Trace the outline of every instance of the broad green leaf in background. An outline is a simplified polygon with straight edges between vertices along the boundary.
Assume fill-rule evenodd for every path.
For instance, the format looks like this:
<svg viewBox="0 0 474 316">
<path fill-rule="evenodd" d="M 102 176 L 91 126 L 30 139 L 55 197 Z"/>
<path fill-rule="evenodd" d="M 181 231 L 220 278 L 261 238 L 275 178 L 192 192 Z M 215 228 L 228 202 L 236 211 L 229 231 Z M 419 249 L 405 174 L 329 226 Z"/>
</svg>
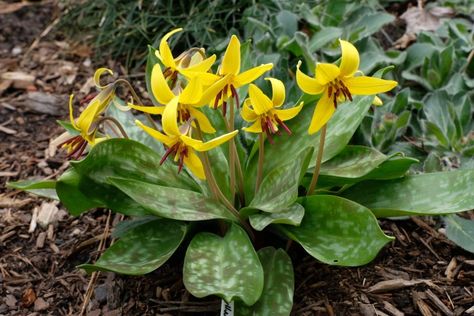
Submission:
<svg viewBox="0 0 474 316">
<path fill-rule="evenodd" d="M 319 144 L 319 133 L 312 135 L 308 135 L 308 127 L 313 114 L 315 102 L 314 99 L 306 98 L 313 101 L 309 102 L 305 102 L 305 105 L 297 118 L 292 120 L 287 124 L 293 135 L 283 135 L 275 137 L 274 144 L 265 143 L 265 151 L 264 176 L 277 167 L 283 165 L 290 159 L 294 159 L 294 155 L 306 148 L 312 147 L 317 148 Z M 327 161 L 335 156 L 345 148 L 366 114 L 373 101 L 373 96 L 366 97 L 355 97 L 353 102 L 341 104 L 331 119 L 328 124 L 325 146 L 323 157 L 323 162 Z M 246 196 L 253 196 L 257 165 L 257 154 L 251 158 L 246 171 Z M 311 160 L 309 167 L 314 167 L 315 161 L 316 149 Z M 286 153 L 284 156 L 280 153 Z"/>
<path fill-rule="evenodd" d="M 456 215 L 449 215 L 443 218 L 446 224 L 446 233 L 448 238 L 459 246 L 468 251 L 474 254 L 474 221 L 466 219 Z"/>
<path fill-rule="evenodd" d="M 342 33 L 342 29 L 337 27 L 327 27 L 323 28 L 319 31 L 313 34 L 313 35 L 310 40 L 308 45 L 311 52 L 314 52 L 319 50 L 328 44 L 336 40 L 341 37 Z M 315 69 L 311 69 L 312 72 Z"/>
<path fill-rule="evenodd" d="M 187 225 L 181 222 L 163 219 L 158 219 L 133 228 L 129 230 L 117 241 L 104 252 L 95 264 L 85 264 L 78 266 L 90 273 L 94 271 L 110 271 L 123 274 L 132 275 L 142 275 L 153 271 L 158 268 L 168 260 L 180 245 L 186 235 Z"/>
<path fill-rule="evenodd" d="M 162 186 L 135 180 L 109 177 L 108 182 L 119 189 L 151 213 L 155 215 L 167 218 L 186 221 L 200 221 L 214 219 L 223 219 L 236 220 L 236 218 L 220 203 L 197 192 L 176 188 Z"/>
<path fill-rule="evenodd" d="M 40 196 L 52 199 L 58 200 L 59 198 L 56 192 L 56 181 L 52 180 L 24 180 L 20 181 L 7 183 L 7 187 L 16 189 L 24 191 Z"/>
<path fill-rule="evenodd" d="M 312 151 L 311 149 L 306 149 L 296 155 L 295 159 L 280 167 L 276 168 L 265 177 L 262 182 L 259 189 L 254 198 L 250 203 L 249 207 L 258 209 L 270 213 L 279 212 L 295 202 L 298 196 L 298 185 L 307 168 Z"/>
<path fill-rule="evenodd" d="M 98 183 L 107 183 L 107 177 L 114 177 L 128 179 L 134 179 L 140 181 L 167 186 L 197 191 L 199 188 L 196 182 L 185 173 L 177 174 L 178 167 L 171 164 L 160 164 L 161 157 L 154 151 L 141 143 L 127 139 L 109 139 L 94 146 L 86 158 L 77 162 L 71 162 L 74 168 L 79 174 L 90 177 Z"/>
<path fill-rule="evenodd" d="M 366 181 L 358 184 L 345 191 L 342 195 L 347 198 L 368 207 L 378 217 L 389 217 L 410 215 L 439 215 L 466 211 L 474 208 L 474 169 L 441 172 L 408 176 L 401 179 L 385 181 Z"/>
<path fill-rule="evenodd" d="M 116 188 L 108 184 L 100 184 L 85 176 L 79 175 L 74 168 L 71 168 L 63 173 L 56 183 L 56 191 L 60 200 L 72 215 L 76 216 L 86 211 L 100 207 L 106 207 L 116 212 L 131 216 L 144 216 L 149 214 L 149 212 Z"/>
<path fill-rule="evenodd" d="M 283 249 L 276 249 L 272 247 L 267 247 L 259 250 L 258 255 L 264 271 L 264 286 L 262 294 L 258 301 L 253 306 L 246 306 L 243 304 L 237 304 L 235 310 L 235 315 L 240 316 L 248 316 L 252 315 L 265 316 L 288 316 L 291 312 L 293 303 L 294 281 L 294 274 L 291 259 Z"/>
<path fill-rule="evenodd" d="M 278 226 L 288 237 L 297 242 L 313 257 L 327 264 L 346 266 L 361 266 L 373 260 L 381 248 L 394 238 L 385 235 L 379 226 L 375 217 L 369 209 L 352 201 L 337 196 L 323 195 L 315 195 L 299 199 L 306 211 L 305 216 L 299 227 L 295 227 L 283 225 Z"/>
<path fill-rule="evenodd" d="M 296 203 L 289 207 L 279 212 L 273 213 L 260 212 L 260 213 L 250 215 L 249 218 L 250 223 L 253 228 L 258 231 L 262 231 L 266 227 L 271 224 L 285 224 L 297 226 L 300 225 L 301 222 L 305 213 L 305 210 L 300 204 Z"/>
<path fill-rule="evenodd" d="M 264 271 L 252 244 L 244 230 L 236 224 L 232 224 L 224 237 L 205 232 L 197 234 L 192 240 L 187 250 L 184 262 L 183 273 L 183 281 L 187 290 L 196 297 L 201 298 L 210 295 L 218 295 L 228 303 L 238 298 L 248 305 L 253 305 L 261 296 L 264 284 Z"/>
</svg>

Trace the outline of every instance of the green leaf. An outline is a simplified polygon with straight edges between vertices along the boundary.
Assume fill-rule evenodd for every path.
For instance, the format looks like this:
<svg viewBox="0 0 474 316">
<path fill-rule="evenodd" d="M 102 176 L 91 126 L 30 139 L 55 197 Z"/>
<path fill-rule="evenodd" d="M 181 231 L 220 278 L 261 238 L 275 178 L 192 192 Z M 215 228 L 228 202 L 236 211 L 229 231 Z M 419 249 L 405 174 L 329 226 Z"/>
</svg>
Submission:
<svg viewBox="0 0 474 316">
<path fill-rule="evenodd" d="M 465 219 L 459 216 L 453 215 L 449 215 L 444 218 L 446 225 L 446 233 L 448 238 L 459 246 L 468 251 L 474 254 L 474 221 L 472 220 Z"/>
<path fill-rule="evenodd" d="M 263 211 L 271 213 L 278 212 L 292 204 L 296 201 L 298 194 L 298 185 L 307 168 L 312 150 L 308 149 L 298 154 L 297 158 L 282 166 L 275 169 L 264 178 L 257 193 L 248 207 L 259 209 Z"/>
<path fill-rule="evenodd" d="M 104 252 L 95 264 L 85 264 L 78 266 L 90 273 L 94 271 L 110 271 L 123 274 L 132 275 L 142 275 L 154 271 L 167 261 L 171 257 L 183 240 L 186 234 L 187 228 L 186 224 L 180 222 L 162 219 L 158 219 L 141 225 L 129 230 L 117 241 Z"/>
<path fill-rule="evenodd" d="M 272 247 L 267 247 L 259 250 L 258 255 L 264 271 L 264 286 L 262 294 L 259 300 L 252 306 L 246 306 L 243 304 L 237 304 L 235 310 L 235 315 L 240 316 L 254 315 L 263 316 L 288 316 L 291 312 L 293 303 L 294 283 L 294 276 L 292 263 L 290 258 L 283 249 L 276 249 Z"/>
<path fill-rule="evenodd" d="M 131 216 L 144 216 L 150 214 L 145 209 L 126 195 L 116 188 L 107 184 L 100 184 L 85 176 L 79 175 L 73 167 L 65 172 L 58 180 L 56 184 L 56 190 L 60 200 L 72 215 L 77 216 L 88 210 L 100 207 L 106 207 L 116 212 Z"/>
<path fill-rule="evenodd" d="M 438 215 L 447 214 L 470 210 L 474 208 L 474 169 L 441 172 L 408 176 L 402 179 L 383 181 L 364 181 L 354 186 L 343 193 L 344 197 L 357 202 L 371 209 L 374 214 L 378 217 L 385 217 L 421 215 Z"/>
<path fill-rule="evenodd" d="M 62 127 L 70 134 L 73 136 L 79 135 L 80 133 L 81 132 L 76 129 L 75 129 L 70 121 L 57 120 L 56 122 Z"/>
<path fill-rule="evenodd" d="M 346 266 L 358 266 L 363 265 L 371 261 L 383 246 L 393 239 L 382 232 L 375 217 L 369 209 L 356 203 L 337 196 L 321 195 L 315 195 L 300 199 L 306 211 L 300 227 L 279 226 L 288 237 L 300 243 L 307 252 L 315 258 L 327 264 Z"/>
<path fill-rule="evenodd" d="M 305 105 L 297 118 L 292 120 L 287 124 L 293 134 L 289 136 L 283 135 L 276 137 L 273 144 L 265 144 L 265 152 L 264 175 L 293 159 L 294 155 L 309 147 L 318 148 L 320 138 L 319 133 L 312 135 L 308 135 L 308 127 L 313 114 L 315 102 L 314 98 L 304 97 Z M 341 104 L 338 109 L 330 120 L 328 124 L 325 146 L 323 157 L 323 162 L 327 161 L 335 156 L 344 149 L 352 137 L 371 105 L 373 100 L 373 96 L 356 97 L 353 102 Z M 252 197 L 254 193 L 257 164 L 257 154 L 250 161 L 246 171 L 245 183 L 246 185 L 246 196 Z M 315 156 L 314 152 L 313 157 L 310 161 L 310 167 L 314 167 Z"/>
<path fill-rule="evenodd" d="M 7 183 L 6 187 L 20 190 L 24 191 L 40 196 L 52 199 L 58 200 L 59 198 L 56 192 L 56 181 L 52 180 L 22 180 L 24 181 L 11 182 Z"/>
<path fill-rule="evenodd" d="M 350 178 L 357 178 L 366 175 L 389 158 L 375 149 L 369 147 L 353 145 L 348 145 L 336 156 L 322 165 L 320 174 L 330 176 Z"/>
<path fill-rule="evenodd" d="M 162 186 L 140 181 L 110 177 L 108 181 L 146 209 L 151 213 L 158 216 L 177 220 L 190 221 L 198 221 L 214 219 L 223 219 L 236 220 L 235 216 L 226 209 L 224 205 L 197 192 L 176 188 Z"/>
<path fill-rule="evenodd" d="M 199 188 L 195 181 L 184 173 L 178 174 L 177 166 L 170 164 L 164 164 L 160 166 L 161 157 L 155 152 L 141 143 L 127 139 L 109 139 L 94 146 L 86 158 L 80 161 L 71 163 L 77 172 L 82 175 L 87 176 L 99 183 L 107 183 L 107 178 L 114 177 L 128 179 L 132 179 L 149 183 L 197 191 Z"/>
<path fill-rule="evenodd" d="M 183 281 L 187 290 L 196 297 L 201 298 L 210 295 L 218 295 L 226 301 L 230 302 L 237 298 L 241 300 L 247 305 L 253 305 L 259 298 L 262 292 L 264 284 L 264 271 L 252 244 L 244 230 L 236 224 L 232 224 L 224 238 L 205 232 L 197 234 L 192 240 L 186 252 L 183 270 Z"/>
<path fill-rule="evenodd" d="M 286 224 L 296 226 L 300 225 L 301 222 L 305 213 L 305 210 L 300 204 L 296 203 L 291 206 L 279 212 L 273 213 L 260 212 L 260 213 L 250 215 L 249 218 L 250 223 L 253 228 L 258 231 L 262 231 L 266 227 L 271 224 Z"/>
<path fill-rule="evenodd" d="M 313 35 L 310 40 L 308 45 L 311 52 L 314 52 L 319 50 L 325 46 L 326 45 L 332 42 L 341 37 L 342 33 L 342 29 L 337 27 L 327 27 L 323 28 L 314 34 Z"/>
</svg>

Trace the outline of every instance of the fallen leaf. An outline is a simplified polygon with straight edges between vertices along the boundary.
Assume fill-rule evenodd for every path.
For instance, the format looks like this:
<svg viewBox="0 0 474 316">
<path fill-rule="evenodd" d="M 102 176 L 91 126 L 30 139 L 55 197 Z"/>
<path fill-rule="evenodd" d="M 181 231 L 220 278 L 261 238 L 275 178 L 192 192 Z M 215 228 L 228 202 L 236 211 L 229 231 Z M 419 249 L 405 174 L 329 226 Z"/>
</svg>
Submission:
<svg viewBox="0 0 474 316">
<path fill-rule="evenodd" d="M 33 289 L 31 288 L 27 288 L 23 293 L 21 301 L 22 306 L 27 307 L 31 306 L 35 302 L 36 298 L 36 295 Z"/>
<path fill-rule="evenodd" d="M 419 284 L 424 283 L 430 286 L 434 286 L 435 285 L 431 282 L 432 281 L 420 279 L 422 280 L 409 280 L 399 279 L 396 279 L 392 280 L 388 280 L 379 282 L 376 284 L 368 288 L 368 292 L 373 293 L 380 293 L 387 292 L 400 289 L 407 287 L 413 286 Z"/>
</svg>

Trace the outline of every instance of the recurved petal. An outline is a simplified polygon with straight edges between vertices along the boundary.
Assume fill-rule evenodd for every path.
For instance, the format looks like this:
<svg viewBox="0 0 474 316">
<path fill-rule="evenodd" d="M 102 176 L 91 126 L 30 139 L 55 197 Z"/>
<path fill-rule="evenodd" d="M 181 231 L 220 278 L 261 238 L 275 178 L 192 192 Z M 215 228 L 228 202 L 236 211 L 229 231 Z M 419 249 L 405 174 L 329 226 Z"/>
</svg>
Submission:
<svg viewBox="0 0 474 316">
<path fill-rule="evenodd" d="M 169 32 L 163 36 L 160 42 L 159 49 L 159 55 L 161 58 L 161 60 L 166 67 L 169 67 L 173 69 L 176 69 L 176 64 L 173 57 L 171 50 L 167 42 L 170 37 L 176 33 L 182 31 L 182 28 L 178 28 Z"/>
<path fill-rule="evenodd" d="M 220 136 L 209 141 L 201 144 L 193 148 L 196 150 L 199 151 L 207 151 L 220 145 L 226 142 L 235 136 L 238 132 L 237 130 L 233 130 L 235 131 Z"/>
<path fill-rule="evenodd" d="M 95 98 L 88 105 L 76 120 L 76 125 L 80 131 L 81 130 L 84 133 L 89 133 L 91 128 L 91 126 L 97 117 L 100 113 L 101 108 L 102 108 L 100 100 Z"/>
<path fill-rule="evenodd" d="M 241 73 L 235 77 L 234 82 L 234 87 L 237 88 L 250 83 L 252 82 L 271 69 L 272 69 L 273 65 L 272 63 L 267 63 L 269 64 L 263 64 L 259 66 L 250 69 Z"/>
<path fill-rule="evenodd" d="M 151 77 L 151 87 L 152 93 L 156 100 L 162 104 L 166 104 L 171 101 L 175 96 L 169 87 L 163 75 L 162 70 L 158 63 L 153 66 Z"/>
<path fill-rule="evenodd" d="M 313 78 L 303 73 L 300 69 L 301 61 L 299 61 L 297 65 L 296 78 L 297 83 L 301 90 L 304 92 L 308 94 L 315 95 L 322 93 L 324 89 L 324 86 L 320 85 L 315 78 Z"/>
<path fill-rule="evenodd" d="M 231 75 L 227 75 L 225 76 L 214 83 L 204 91 L 201 100 L 194 106 L 200 106 L 213 103 L 213 101 L 219 92 L 222 91 L 225 86 L 229 83 Z"/>
<path fill-rule="evenodd" d="M 261 120 L 256 120 L 252 125 L 248 127 L 244 127 L 243 130 L 247 132 L 254 133 L 261 133 L 262 131 Z"/>
<path fill-rule="evenodd" d="M 243 104 L 242 109 L 240 113 L 243 119 L 248 122 L 252 122 L 256 120 L 258 117 L 258 116 L 252 108 L 251 110 L 250 104 L 251 106 L 251 101 L 250 99 L 246 99 Z"/>
<path fill-rule="evenodd" d="M 289 120 L 293 118 L 298 115 L 298 114 L 301 110 L 303 106 L 304 102 L 300 102 L 300 104 L 292 108 L 281 110 L 277 110 L 275 111 L 279 119 L 283 121 Z"/>
<path fill-rule="evenodd" d="M 187 85 L 181 93 L 179 97 L 179 102 L 183 104 L 188 104 L 190 105 L 198 103 L 201 99 L 203 94 L 203 88 L 199 77 L 195 77 L 189 81 Z"/>
<path fill-rule="evenodd" d="M 283 105 L 285 98 L 285 87 L 282 81 L 279 80 L 275 78 L 265 78 L 265 80 L 267 80 L 271 83 L 272 89 L 272 102 L 274 107 L 278 107 L 282 105 Z"/>
<path fill-rule="evenodd" d="M 316 66 L 316 74 L 315 78 L 318 84 L 322 86 L 326 85 L 327 84 L 337 78 L 340 74 L 340 69 L 336 65 L 327 63 L 318 63 Z"/>
<path fill-rule="evenodd" d="M 309 134 L 313 134 L 319 131 L 329 120 L 335 111 L 335 106 L 334 108 L 333 99 L 329 98 L 327 93 L 323 93 L 323 94 L 317 104 L 312 118 L 308 132 Z"/>
<path fill-rule="evenodd" d="M 160 115 L 162 115 L 165 108 L 165 106 L 138 106 L 131 103 L 127 103 L 128 107 L 139 111 L 151 114 Z"/>
<path fill-rule="evenodd" d="M 211 134 L 216 132 L 216 131 L 209 120 L 204 113 L 190 106 L 189 111 L 191 116 L 195 118 L 198 122 L 201 129 L 204 133 L 209 133 Z"/>
<path fill-rule="evenodd" d="M 192 148 L 188 148 L 188 151 L 187 156 L 184 157 L 184 163 L 189 170 L 198 178 L 203 180 L 206 178 L 205 175 L 204 168 L 202 162 L 198 156 Z"/>
<path fill-rule="evenodd" d="M 357 77 L 352 77 L 344 79 L 344 83 L 352 94 L 357 95 L 369 95 L 381 93 L 389 91 L 396 87 L 398 83 L 392 80 L 387 80 L 373 77 L 363 76 L 359 76 Z"/>
<path fill-rule="evenodd" d="M 229 43 L 224 54 L 221 66 L 219 73 L 224 75 L 227 74 L 238 74 L 240 70 L 240 42 L 236 36 L 232 35 Z"/>
<path fill-rule="evenodd" d="M 69 100 L 69 111 L 70 121 L 73 127 L 77 130 L 79 130 L 79 129 L 76 124 L 75 121 L 73 113 L 73 102 L 74 94 L 71 94 Z"/>
<path fill-rule="evenodd" d="M 135 120 L 136 125 L 143 129 L 144 131 L 157 140 L 162 143 L 169 147 L 171 146 L 175 143 L 174 139 L 166 135 L 165 135 L 158 131 L 152 128 L 145 125 L 141 122 L 139 120 Z"/>
<path fill-rule="evenodd" d="M 273 104 L 271 100 L 255 85 L 250 83 L 249 88 L 249 95 L 253 109 L 254 109 L 255 114 L 260 115 L 261 115 L 269 111 L 273 108 Z"/>
<path fill-rule="evenodd" d="M 216 60 L 216 56 L 215 54 L 198 63 L 194 65 L 184 68 L 188 71 L 195 72 L 207 72 L 211 67 L 215 61 Z"/>
<path fill-rule="evenodd" d="M 102 75 L 106 72 L 110 74 L 111 75 L 113 75 L 113 71 L 107 68 L 98 68 L 95 72 L 93 77 L 94 83 L 97 88 L 102 89 L 106 87 L 108 85 L 101 85 L 100 83 L 100 79 Z"/>
<path fill-rule="evenodd" d="M 354 45 L 349 42 L 343 40 L 339 40 L 341 48 L 341 62 L 339 67 L 341 76 L 352 76 L 358 69 L 360 61 L 359 54 L 357 50 Z"/>
<path fill-rule="evenodd" d="M 164 110 L 163 112 L 162 121 L 163 129 L 166 134 L 170 136 L 180 136 L 181 134 L 178 127 L 177 120 L 178 98 L 180 97 L 175 97 L 166 105 Z"/>
</svg>

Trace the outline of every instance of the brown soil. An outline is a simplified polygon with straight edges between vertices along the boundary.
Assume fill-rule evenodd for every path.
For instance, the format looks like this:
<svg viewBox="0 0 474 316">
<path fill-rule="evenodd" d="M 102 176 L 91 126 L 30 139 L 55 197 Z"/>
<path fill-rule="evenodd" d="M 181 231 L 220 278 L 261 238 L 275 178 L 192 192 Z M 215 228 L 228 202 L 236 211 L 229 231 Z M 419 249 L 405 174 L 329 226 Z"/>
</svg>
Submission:
<svg viewBox="0 0 474 316">
<path fill-rule="evenodd" d="M 0 14 L 0 72 L 15 71 L 35 75 L 34 83 L 13 84 L 0 92 L 0 125 L 14 131 L 0 132 L 0 315 L 79 315 L 91 277 L 75 267 L 81 263 L 94 261 L 99 254 L 97 250 L 107 222 L 112 226 L 120 219 L 104 210 L 98 210 L 76 218 L 66 215 L 55 224 L 28 232 L 34 208 L 39 207 L 46 200 L 4 188 L 5 182 L 34 177 L 55 177 L 67 167 L 64 155 L 49 148 L 49 141 L 62 132 L 55 122 L 58 117 L 31 111 L 22 98 L 29 92 L 36 91 L 62 96 L 82 88 L 84 93 L 88 93 L 86 79 L 90 77 L 92 67 L 88 66 L 88 48 L 77 51 L 59 38 L 48 36 L 37 44 L 25 61 L 23 55 L 37 37 L 51 22 L 54 9 L 51 5 L 35 4 L 7 14 Z M 290 250 L 296 273 L 294 315 L 431 315 L 461 315 L 474 305 L 474 256 L 451 244 L 438 229 L 442 226 L 438 220 L 425 218 L 382 222 L 384 230 L 398 239 L 383 249 L 375 261 L 366 266 L 355 268 L 332 267 L 318 263 L 294 243 Z M 197 300 L 183 288 L 181 273 L 183 252 L 173 256 L 169 262 L 155 272 L 143 277 L 129 277 L 102 272 L 93 286 L 92 296 L 85 309 L 87 315 L 217 315 L 219 299 Z M 73 81 L 65 81 L 62 68 L 67 68 L 74 77 Z M 65 110 L 66 103 L 60 103 L 58 113 Z M 28 30 L 12 36 L 13 31 L 23 29 Z M 23 52 L 14 56 L 15 49 Z M 375 284 L 379 291 L 372 291 Z"/>
</svg>

